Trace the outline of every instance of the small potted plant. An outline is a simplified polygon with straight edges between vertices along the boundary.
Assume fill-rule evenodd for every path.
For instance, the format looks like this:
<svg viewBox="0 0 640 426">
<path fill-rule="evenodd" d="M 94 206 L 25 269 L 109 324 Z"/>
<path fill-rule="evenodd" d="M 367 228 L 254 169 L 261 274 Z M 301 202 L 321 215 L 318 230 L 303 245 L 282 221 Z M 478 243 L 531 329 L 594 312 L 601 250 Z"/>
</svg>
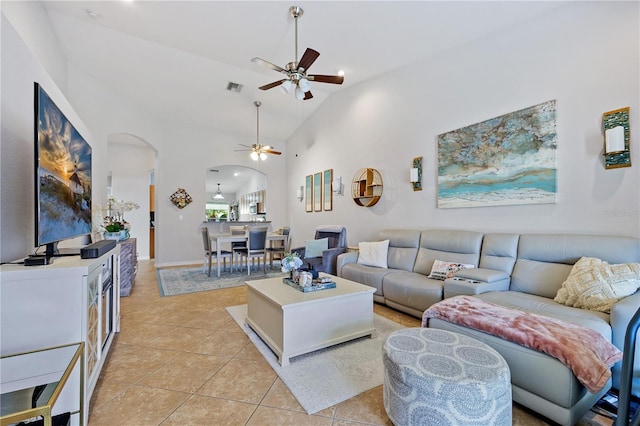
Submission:
<svg viewBox="0 0 640 426">
<path fill-rule="evenodd" d="M 287 252 L 282 260 L 281 272 L 289 272 L 289 279 L 293 281 L 294 279 L 294 271 L 297 271 L 303 264 L 302 260 L 297 252 Z"/>
<path fill-rule="evenodd" d="M 133 202 L 119 201 L 112 196 L 108 200 L 108 204 L 107 215 L 103 218 L 104 237 L 105 239 L 109 239 L 121 241 L 128 239 L 130 236 L 129 232 L 130 228 L 130 224 L 124 220 L 123 216 L 125 212 L 140 208 L 139 205 Z"/>
</svg>

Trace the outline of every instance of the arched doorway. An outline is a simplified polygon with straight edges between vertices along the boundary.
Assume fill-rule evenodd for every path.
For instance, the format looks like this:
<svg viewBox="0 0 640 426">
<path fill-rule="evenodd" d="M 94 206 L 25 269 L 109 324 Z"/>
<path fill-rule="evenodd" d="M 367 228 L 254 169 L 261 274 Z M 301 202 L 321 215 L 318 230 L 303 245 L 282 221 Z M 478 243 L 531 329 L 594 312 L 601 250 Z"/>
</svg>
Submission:
<svg viewBox="0 0 640 426">
<path fill-rule="evenodd" d="M 107 196 L 112 196 L 118 200 L 134 202 L 139 208 L 126 212 L 124 218 L 131 226 L 130 236 L 136 239 L 136 248 L 139 259 L 146 259 L 153 258 L 154 232 L 151 222 L 151 216 L 155 209 L 155 204 L 152 200 L 153 181 L 157 160 L 157 150 L 145 140 L 137 136 L 128 134 L 113 134 L 108 136 L 107 145 Z"/>
</svg>

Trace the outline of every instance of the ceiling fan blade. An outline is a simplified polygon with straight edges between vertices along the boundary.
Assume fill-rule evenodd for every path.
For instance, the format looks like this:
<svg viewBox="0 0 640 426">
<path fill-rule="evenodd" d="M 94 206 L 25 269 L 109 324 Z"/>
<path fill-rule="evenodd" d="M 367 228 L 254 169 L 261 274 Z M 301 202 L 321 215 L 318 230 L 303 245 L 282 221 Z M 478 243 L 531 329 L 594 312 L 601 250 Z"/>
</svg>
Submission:
<svg viewBox="0 0 640 426">
<path fill-rule="evenodd" d="M 252 148 L 253 147 L 245 144 L 241 144 L 239 143 L 238 145 L 248 148 Z"/>
<path fill-rule="evenodd" d="M 308 75 L 307 78 L 309 81 L 313 81 L 323 83 L 342 84 L 344 80 L 343 76 L 320 75 Z"/>
<path fill-rule="evenodd" d="M 303 68 L 304 70 L 308 70 L 311 65 L 313 64 L 320 54 L 320 53 L 310 48 L 307 48 L 302 57 L 298 65 L 298 68 Z"/>
<path fill-rule="evenodd" d="M 268 154 L 281 155 L 281 152 L 276 151 L 268 149 L 262 151 Z"/>
<path fill-rule="evenodd" d="M 311 92 L 309 91 L 307 92 L 305 92 L 305 96 L 304 96 L 303 100 L 307 100 L 313 98 L 313 96 Z"/>
<path fill-rule="evenodd" d="M 284 79 L 282 80 L 276 81 L 263 86 L 259 87 L 259 89 L 264 90 L 268 90 L 272 88 L 276 87 L 282 84 L 289 79 Z"/>
<path fill-rule="evenodd" d="M 286 74 L 286 70 L 281 67 L 270 62 L 269 62 L 257 57 L 254 57 L 251 61 L 255 63 L 263 66 L 270 69 L 274 70 L 278 72 L 285 72 Z"/>
</svg>

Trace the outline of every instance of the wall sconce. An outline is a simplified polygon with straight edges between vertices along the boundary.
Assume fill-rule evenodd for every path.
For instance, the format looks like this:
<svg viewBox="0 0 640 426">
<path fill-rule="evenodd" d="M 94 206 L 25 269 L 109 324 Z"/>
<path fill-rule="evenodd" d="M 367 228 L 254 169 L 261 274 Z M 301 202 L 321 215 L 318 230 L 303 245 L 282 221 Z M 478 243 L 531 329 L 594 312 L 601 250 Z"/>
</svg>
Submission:
<svg viewBox="0 0 640 426">
<path fill-rule="evenodd" d="M 305 187 L 301 186 L 296 190 L 296 198 L 301 202 L 303 199 L 304 188 Z"/>
<path fill-rule="evenodd" d="M 413 191 L 422 191 L 422 157 L 415 157 L 412 163 L 412 167 L 410 170 L 410 181 L 413 187 Z"/>
<path fill-rule="evenodd" d="M 337 195 L 342 195 L 342 178 L 340 177 L 338 177 L 334 179 L 332 183 L 332 188 L 333 192 Z"/>
<path fill-rule="evenodd" d="M 630 107 L 619 109 L 603 113 L 603 127 L 605 138 L 604 145 L 605 169 L 627 167 L 631 167 L 630 150 L 630 138 L 629 117 Z"/>
</svg>

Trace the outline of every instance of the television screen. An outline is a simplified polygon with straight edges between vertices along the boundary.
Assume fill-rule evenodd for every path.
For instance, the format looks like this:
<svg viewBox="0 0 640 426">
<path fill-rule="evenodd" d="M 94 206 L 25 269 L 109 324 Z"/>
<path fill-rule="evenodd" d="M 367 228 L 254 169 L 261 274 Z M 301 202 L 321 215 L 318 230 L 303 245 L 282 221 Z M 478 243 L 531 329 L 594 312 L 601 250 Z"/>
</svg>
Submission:
<svg viewBox="0 0 640 426">
<path fill-rule="evenodd" d="M 91 147 L 83 138 L 38 83 L 35 84 L 35 246 L 46 245 L 46 255 L 56 255 L 56 246 L 59 241 L 90 234 L 92 230 L 91 197 Z"/>
</svg>

